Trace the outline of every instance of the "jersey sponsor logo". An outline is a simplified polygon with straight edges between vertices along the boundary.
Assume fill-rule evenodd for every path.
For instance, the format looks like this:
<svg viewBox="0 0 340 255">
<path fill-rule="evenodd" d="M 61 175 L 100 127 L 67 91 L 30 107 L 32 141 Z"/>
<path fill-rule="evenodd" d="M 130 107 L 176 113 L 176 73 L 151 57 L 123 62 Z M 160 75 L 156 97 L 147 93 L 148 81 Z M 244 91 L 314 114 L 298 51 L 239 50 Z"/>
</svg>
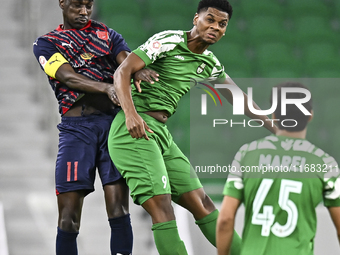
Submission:
<svg viewBox="0 0 340 255">
<path fill-rule="evenodd" d="M 40 56 L 39 58 L 39 62 L 44 69 L 45 66 L 47 61 L 45 57 L 44 56 Z"/>
<path fill-rule="evenodd" d="M 108 40 L 108 32 L 104 31 L 97 31 L 96 33 L 98 38 L 104 40 Z"/>
<path fill-rule="evenodd" d="M 196 72 L 198 73 L 196 74 L 201 74 L 203 72 L 206 65 L 207 64 L 203 63 L 198 67 Z"/>
<path fill-rule="evenodd" d="M 183 56 L 177 55 L 174 57 L 181 60 L 185 60 Z"/>
<path fill-rule="evenodd" d="M 62 45 L 63 47 L 66 46 L 73 49 L 73 47 L 71 43 L 68 43 L 62 42 Z"/>
<path fill-rule="evenodd" d="M 80 55 L 82 59 L 87 60 L 92 59 L 90 58 L 94 57 L 94 54 L 90 53 L 84 53 Z"/>
</svg>

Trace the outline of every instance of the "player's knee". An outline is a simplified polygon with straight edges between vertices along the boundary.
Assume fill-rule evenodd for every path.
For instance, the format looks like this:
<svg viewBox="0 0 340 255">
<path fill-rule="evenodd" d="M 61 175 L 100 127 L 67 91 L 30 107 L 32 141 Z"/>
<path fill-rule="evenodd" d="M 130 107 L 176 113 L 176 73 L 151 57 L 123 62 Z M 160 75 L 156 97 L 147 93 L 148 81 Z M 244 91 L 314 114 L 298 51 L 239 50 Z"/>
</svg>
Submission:
<svg viewBox="0 0 340 255">
<path fill-rule="evenodd" d="M 78 232 L 80 228 L 80 222 L 79 218 L 81 218 L 75 214 L 67 214 L 63 213 L 65 214 L 60 215 L 59 219 L 58 226 L 61 230 L 68 232 Z"/>
<path fill-rule="evenodd" d="M 196 220 L 201 219 L 208 215 L 215 210 L 216 210 L 216 208 L 209 196 L 205 193 L 205 192 L 202 188 L 200 189 L 195 190 L 182 194 L 178 202 L 179 204 L 191 212 Z"/>
<path fill-rule="evenodd" d="M 212 211 L 215 210 L 215 207 L 211 199 L 205 192 L 203 189 L 203 188 L 195 190 L 183 194 L 181 197 L 180 202 L 184 204 L 184 205 L 188 205 L 188 207 L 200 208 L 210 210 Z"/>
<path fill-rule="evenodd" d="M 113 218 L 120 217 L 129 213 L 129 203 L 128 190 L 125 190 L 125 186 L 123 185 L 105 185 L 104 188 L 105 196 L 105 200 L 107 212 L 109 218 Z"/>
<path fill-rule="evenodd" d="M 160 210 L 166 212 L 170 210 L 172 210 L 171 201 L 171 196 L 169 195 L 158 195 L 149 199 L 147 202 L 151 202 L 150 203 L 154 209 Z"/>
<path fill-rule="evenodd" d="M 187 199 L 187 200 L 189 199 L 194 205 L 194 207 L 199 208 L 201 208 L 209 213 L 215 210 L 216 209 L 214 204 L 211 199 L 205 192 L 203 188 L 202 189 L 198 189 L 193 191 L 188 194 L 190 194 Z"/>
<path fill-rule="evenodd" d="M 107 204 L 107 210 L 108 218 L 115 218 L 123 216 L 129 213 L 129 209 L 128 202 L 127 202 L 120 200 L 115 200 L 115 201 L 109 204 Z"/>
<path fill-rule="evenodd" d="M 153 224 L 158 223 L 170 221 L 175 219 L 173 208 L 171 204 L 171 196 L 169 195 L 159 195 L 153 197 L 149 199 L 142 205 L 145 210 L 149 213 L 152 218 Z"/>
</svg>

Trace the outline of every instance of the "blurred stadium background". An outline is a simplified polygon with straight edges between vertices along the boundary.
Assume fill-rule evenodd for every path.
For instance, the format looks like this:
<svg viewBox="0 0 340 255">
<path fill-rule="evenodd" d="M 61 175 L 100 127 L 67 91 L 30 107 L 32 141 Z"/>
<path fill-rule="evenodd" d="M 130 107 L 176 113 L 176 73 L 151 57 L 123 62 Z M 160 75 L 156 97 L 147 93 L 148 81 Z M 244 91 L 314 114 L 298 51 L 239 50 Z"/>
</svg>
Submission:
<svg viewBox="0 0 340 255">
<path fill-rule="evenodd" d="M 1 56 L 0 81 L 1 85 L 0 104 L 3 110 L 0 115 L 0 153 L 0 255 L 54 255 L 54 238 L 56 230 L 56 200 L 54 194 L 54 164 L 57 145 L 57 130 L 55 126 L 59 121 L 56 101 L 44 75 L 33 56 L 32 45 L 36 37 L 55 28 L 63 20 L 56 0 L 0 0 L 1 37 L 0 42 Z M 225 67 L 226 72 L 234 79 L 271 78 L 291 79 L 298 78 L 324 78 L 325 84 L 310 85 L 314 100 L 316 115 L 308 134 L 308 139 L 331 154 L 339 161 L 339 122 L 336 117 L 339 104 L 337 97 L 340 90 L 337 86 L 340 76 L 340 0 L 229 0 L 235 10 L 224 38 L 210 48 Z M 102 21 L 123 35 L 131 49 L 135 49 L 153 34 L 166 29 L 190 30 L 199 0 L 174 0 L 170 1 L 152 0 L 96 0 L 93 18 Z M 96 183 L 97 191 L 86 198 L 79 242 L 79 254 L 109 254 L 108 246 L 109 230 L 104 208 L 100 184 Z M 246 128 L 227 129 L 222 142 L 217 148 L 228 165 L 238 148 L 245 143 L 268 134 L 265 129 L 250 130 Z M 131 205 L 135 239 L 134 255 L 155 254 L 149 219 L 138 206 Z M 179 147 L 190 157 L 190 129 L 183 128 L 185 122 L 189 124 L 190 114 L 190 98 L 187 94 L 181 102 L 177 113 L 169 120 L 168 125 Z M 315 254 L 335 254 L 339 252 L 334 229 L 325 210 L 321 206 L 317 212 L 321 216 Z M 187 215 L 177 207 L 180 230 L 192 254 L 214 254 L 214 251 L 198 232 L 198 228 L 186 223 Z M 221 194 L 225 178 L 208 178 L 201 181 L 218 206 L 222 198 Z M 268 109 L 270 91 L 255 94 L 254 98 L 261 108 Z M 237 229 L 242 228 L 242 213 L 238 218 Z M 204 136 L 199 136 L 204 146 Z"/>
</svg>

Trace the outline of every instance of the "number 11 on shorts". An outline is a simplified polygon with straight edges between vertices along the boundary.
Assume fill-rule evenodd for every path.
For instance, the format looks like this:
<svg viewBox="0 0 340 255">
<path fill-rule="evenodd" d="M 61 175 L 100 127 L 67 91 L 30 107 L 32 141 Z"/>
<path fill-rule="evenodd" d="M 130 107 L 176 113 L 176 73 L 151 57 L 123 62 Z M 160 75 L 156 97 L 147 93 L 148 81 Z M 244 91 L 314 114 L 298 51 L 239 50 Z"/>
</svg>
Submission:
<svg viewBox="0 0 340 255">
<path fill-rule="evenodd" d="M 70 182 L 71 180 L 71 175 L 72 162 L 67 162 L 67 182 Z M 73 181 L 77 181 L 78 179 L 77 172 L 78 174 L 78 161 L 75 161 L 73 165 L 74 165 L 74 170 Z"/>
</svg>

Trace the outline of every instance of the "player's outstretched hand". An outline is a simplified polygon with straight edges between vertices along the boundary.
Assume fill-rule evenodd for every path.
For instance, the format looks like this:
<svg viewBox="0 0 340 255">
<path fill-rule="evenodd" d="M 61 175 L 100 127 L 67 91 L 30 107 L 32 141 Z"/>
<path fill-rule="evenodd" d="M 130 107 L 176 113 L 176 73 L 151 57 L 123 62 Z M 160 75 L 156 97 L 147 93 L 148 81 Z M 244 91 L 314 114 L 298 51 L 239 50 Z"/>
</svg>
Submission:
<svg viewBox="0 0 340 255">
<path fill-rule="evenodd" d="M 145 81 L 151 83 L 149 84 L 153 84 L 155 82 L 153 81 L 158 81 L 158 78 L 159 74 L 153 70 L 145 68 L 146 69 L 142 69 L 135 73 L 133 77 L 134 84 L 139 93 L 140 92 L 142 91 L 140 85 L 141 81 Z"/>
<path fill-rule="evenodd" d="M 138 138 L 136 139 L 142 138 L 146 138 L 144 139 L 149 140 L 149 138 L 146 133 L 145 130 L 151 133 L 153 133 L 153 132 L 148 126 L 141 116 L 139 114 L 135 113 L 128 116 L 126 116 L 126 126 L 132 138 Z"/>
</svg>

